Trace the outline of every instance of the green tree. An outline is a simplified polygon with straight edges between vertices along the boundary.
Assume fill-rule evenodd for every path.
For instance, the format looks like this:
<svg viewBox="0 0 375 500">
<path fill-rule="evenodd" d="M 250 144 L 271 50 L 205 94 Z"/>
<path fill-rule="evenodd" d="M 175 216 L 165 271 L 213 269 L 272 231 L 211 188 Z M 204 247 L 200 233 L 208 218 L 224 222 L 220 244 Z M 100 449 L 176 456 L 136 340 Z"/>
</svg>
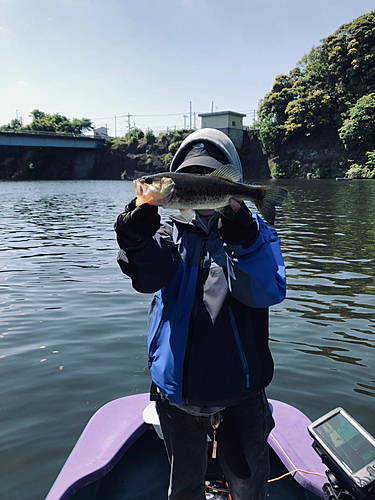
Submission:
<svg viewBox="0 0 375 500">
<path fill-rule="evenodd" d="M 1 126 L 0 129 L 1 130 L 7 130 L 11 131 L 14 130 L 18 130 L 22 128 L 22 123 L 19 119 L 15 118 L 16 119 L 12 119 L 10 123 L 6 125 Z"/>
<path fill-rule="evenodd" d="M 375 151 L 370 151 L 366 153 L 367 158 L 368 158 L 364 165 L 361 165 L 354 163 L 346 173 L 346 177 L 359 178 L 375 179 Z"/>
<path fill-rule="evenodd" d="M 265 148 L 272 152 L 277 151 L 281 144 L 297 134 L 308 134 L 317 128 L 328 127 L 337 130 L 342 127 L 350 109 L 361 97 L 375 92 L 375 10 L 341 27 L 333 34 L 323 39 L 321 45 L 312 48 L 309 54 L 304 56 L 298 64 L 289 74 L 276 77 L 272 90 L 265 97 L 259 109 L 258 120 L 255 125 Z"/>
<path fill-rule="evenodd" d="M 30 114 L 33 119 L 31 124 L 22 128 L 25 130 L 46 131 L 58 133 L 68 133 L 78 135 L 82 133 L 83 131 L 93 129 L 92 121 L 86 118 L 69 120 L 66 116 L 56 113 L 52 115 L 47 114 L 35 108 Z"/>
<path fill-rule="evenodd" d="M 355 153 L 355 158 L 363 158 L 366 152 L 373 150 L 375 142 L 375 93 L 371 93 L 360 98 L 356 103 L 349 111 L 349 117 L 344 121 L 343 125 L 339 130 L 340 137 L 344 144 L 345 148 Z"/>
</svg>

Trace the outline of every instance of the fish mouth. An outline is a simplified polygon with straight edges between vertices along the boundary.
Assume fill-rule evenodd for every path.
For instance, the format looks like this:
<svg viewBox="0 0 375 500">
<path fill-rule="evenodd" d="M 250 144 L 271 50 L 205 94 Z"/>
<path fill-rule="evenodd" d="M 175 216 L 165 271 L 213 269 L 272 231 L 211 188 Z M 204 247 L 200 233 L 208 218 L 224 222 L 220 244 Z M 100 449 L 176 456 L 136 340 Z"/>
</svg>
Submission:
<svg viewBox="0 0 375 500">
<path fill-rule="evenodd" d="M 139 197 L 143 195 L 143 188 L 142 184 L 144 184 L 144 182 L 141 182 L 143 181 L 138 179 L 133 181 L 135 186 L 135 193 L 137 197 Z"/>
</svg>

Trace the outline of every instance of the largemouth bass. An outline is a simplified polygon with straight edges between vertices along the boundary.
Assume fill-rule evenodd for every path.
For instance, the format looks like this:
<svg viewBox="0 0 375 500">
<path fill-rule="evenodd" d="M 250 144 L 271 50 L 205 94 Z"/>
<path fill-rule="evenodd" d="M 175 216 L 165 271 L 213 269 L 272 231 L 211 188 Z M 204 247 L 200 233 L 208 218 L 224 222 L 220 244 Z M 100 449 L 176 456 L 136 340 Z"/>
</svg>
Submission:
<svg viewBox="0 0 375 500">
<path fill-rule="evenodd" d="M 192 210 L 203 210 L 214 209 L 228 216 L 227 208 L 231 198 L 237 201 L 251 201 L 258 209 L 261 214 L 270 224 L 274 224 L 275 218 L 275 207 L 281 204 L 287 196 L 287 191 L 279 187 L 259 186 L 253 186 L 238 182 L 241 174 L 231 165 L 225 165 L 206 175 L 202 175 L 187 173 L 172 173 L 168 172 L 142 177 L 134 181 L 136 196 L 136 207 L 146 203 L 166 208 L 180 209 L 185 218 L 192 219 L 188 212 Z"/>
</svg>

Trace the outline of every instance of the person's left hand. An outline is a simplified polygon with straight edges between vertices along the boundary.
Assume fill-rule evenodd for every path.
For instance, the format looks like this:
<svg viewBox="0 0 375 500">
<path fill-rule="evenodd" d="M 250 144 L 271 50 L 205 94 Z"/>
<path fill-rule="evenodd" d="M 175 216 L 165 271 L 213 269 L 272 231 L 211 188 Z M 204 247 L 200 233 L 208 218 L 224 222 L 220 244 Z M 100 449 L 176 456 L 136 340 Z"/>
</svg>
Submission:
<svg viewBox="0 0 375 500">
<path fill-rule="evenodd" d="M 250 211 L 244 203 L 232 199 L 228 202 L 234 213 L 234 219 L 228 219 L 221 215 L 218 225 L 219 235 L 224 242 L 231 245 L 238 245 L 249 246 L 254 243 L 258 236 L 259 232 L 258 224 L 254 219 Z"/>
<path fill-rule="evenodd" d="M 230 206 L 235 213 L 236 213 L 241 209 L 242 201 L 238 202 L 236 200 L 232 199 L 230 199 L 229 202 Z"/>
</svg>

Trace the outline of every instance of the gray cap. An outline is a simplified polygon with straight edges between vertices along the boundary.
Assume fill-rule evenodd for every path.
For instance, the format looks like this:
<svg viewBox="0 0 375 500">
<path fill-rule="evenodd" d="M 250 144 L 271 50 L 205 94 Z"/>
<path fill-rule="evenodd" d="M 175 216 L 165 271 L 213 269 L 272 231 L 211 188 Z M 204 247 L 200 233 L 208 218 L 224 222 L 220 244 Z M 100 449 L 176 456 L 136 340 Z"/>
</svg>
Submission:
<svg viewBox="0 0 375 500">
<path fill-rule="evenodd" d="M 192 166 L 197 166 L 209 168 L 215 170 L 221 166 L 227 164 L 228 161 L 224 154 L 216 147 L 209 143 L 205 144 L 201 142 L 192 145 L 190 150 L 186 148 L 187 153 L 185 158 L 182 162 L 177 168 L 176 171 L 179 172 L 187 169 L 191 169 Z"/>
<path fill-rule="evenodd" d="M 180 171 L 192 166 L 201 166 L 216 169 L 222 165 L 229 164 L 233 165 L 241 174 L 241 182 L 243 177 L 242 165 L 236 149 L 233 143 L 228 136 L 219 130 L 208 128 L 203 128 L 192 133 L 184 140 L 175 155 L 170 166 L 170 172 Z"/>
</svg>

